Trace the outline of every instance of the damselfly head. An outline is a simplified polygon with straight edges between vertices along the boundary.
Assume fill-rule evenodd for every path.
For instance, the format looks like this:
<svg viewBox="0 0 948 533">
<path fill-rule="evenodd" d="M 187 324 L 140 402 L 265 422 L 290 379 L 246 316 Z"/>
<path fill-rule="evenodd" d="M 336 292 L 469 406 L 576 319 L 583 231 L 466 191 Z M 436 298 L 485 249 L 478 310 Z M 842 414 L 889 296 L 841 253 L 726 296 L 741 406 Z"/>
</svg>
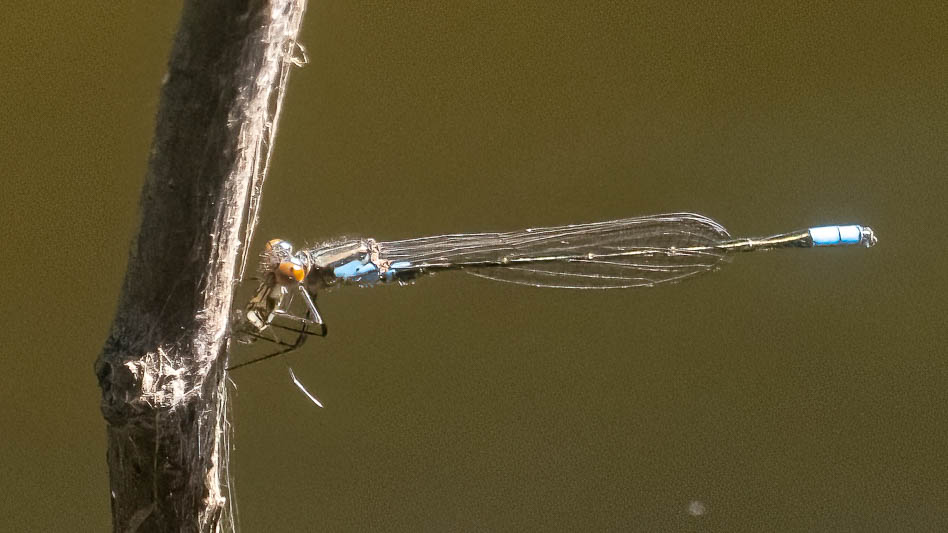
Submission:
<svg viewBox="0 0 948 533">
<path fill-rule="evenodd" d="M 293 246 L 288 242 L 281 239 L 272 239 L 266 243 L 264 251 L 261 256 L 261 270 L 273 271 L 284 261 L 293 256 Z"/>
</svg>

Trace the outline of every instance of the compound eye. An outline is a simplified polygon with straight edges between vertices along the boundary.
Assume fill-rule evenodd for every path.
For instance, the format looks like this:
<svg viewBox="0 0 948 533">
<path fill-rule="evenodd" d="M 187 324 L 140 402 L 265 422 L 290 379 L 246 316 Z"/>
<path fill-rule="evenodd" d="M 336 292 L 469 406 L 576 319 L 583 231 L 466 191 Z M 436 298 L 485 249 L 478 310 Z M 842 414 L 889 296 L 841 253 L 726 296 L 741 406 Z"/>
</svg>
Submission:
<svg viewBox="0 0 948 533">
<path fill-rule="evenodd" d="M 277 272 L 279 278 L 285 283 L 295 280 L 297 282 L 302 282 L 306 275 L 306 270 L 301 261 L 294 257 L 280 263 Z"/>
<path fill-rule="evenodd" d="M 278 252 L 284 252 L 288 254 L 292 253 L 292 245 L 288 242 L 282 239 L 272 239 L 266 243 L 265 248 L 266 253 L 277 251 Z"/>
<path fill-rule="evenodd" d="M 280 239 L 272 239 L 266 243 L 264 252 L 262 255 L 262 265 L 267 270 L 273 271 L 277 270 L 282 262 L 292 255 L 292 245 L 287 241 Z"/>
</svg>

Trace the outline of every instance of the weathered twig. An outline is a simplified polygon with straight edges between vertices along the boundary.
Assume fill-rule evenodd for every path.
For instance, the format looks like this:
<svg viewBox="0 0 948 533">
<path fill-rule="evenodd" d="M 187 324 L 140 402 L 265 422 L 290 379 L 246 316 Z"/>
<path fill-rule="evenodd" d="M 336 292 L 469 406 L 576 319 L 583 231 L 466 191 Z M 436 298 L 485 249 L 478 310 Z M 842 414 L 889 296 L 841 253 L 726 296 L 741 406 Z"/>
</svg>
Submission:
<svg viewBox="0 0 948 533">
<path fill-rule="evenodd" d="M 151 156 L 141 199 L 141 227 L 130 254 L 127 272 L 113 328 L 95 368 L 103 394 L 101 409 L 108 423 L 108 453 L 114 529 L 122 531 L 214 531 L 228 525 L 227 468 L 226 392 L 223 376 L 227 323 L 236 278 L 242 226 L 255 224 L 256 201 L 265 175 L 286 77 L 293 62 L 305 0 L 193 0 L 186 2 L 163 86 Z"/>
</svg>

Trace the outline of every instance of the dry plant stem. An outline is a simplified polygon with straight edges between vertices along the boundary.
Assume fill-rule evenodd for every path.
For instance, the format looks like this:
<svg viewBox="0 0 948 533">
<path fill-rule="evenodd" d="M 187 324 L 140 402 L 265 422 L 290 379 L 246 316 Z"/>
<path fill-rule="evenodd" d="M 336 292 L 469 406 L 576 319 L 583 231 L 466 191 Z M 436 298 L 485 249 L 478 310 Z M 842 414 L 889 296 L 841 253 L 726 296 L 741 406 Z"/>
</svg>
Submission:
<svg viewBox="0 0 948 533">
<path fill-rule="evenodd" d="M 250 191 L 258 191 L 265 175 L 286 78 L 292 64 L 305 0 L 188 0 L 185 5 L 162 90 L 151 157 L 141 199 L 142 223 L 130 253 L 128 268 L 111 333 L 95 366 L 103 395 L 101 408 L 106 420 L 113 524 L 115 531 L 212 531 L 233 528 L 227 492 L 228 447 L 224 371 L 227 323 L 237 273 L 242 225 L 254 223 L 255 207 Z"/>
</svg>

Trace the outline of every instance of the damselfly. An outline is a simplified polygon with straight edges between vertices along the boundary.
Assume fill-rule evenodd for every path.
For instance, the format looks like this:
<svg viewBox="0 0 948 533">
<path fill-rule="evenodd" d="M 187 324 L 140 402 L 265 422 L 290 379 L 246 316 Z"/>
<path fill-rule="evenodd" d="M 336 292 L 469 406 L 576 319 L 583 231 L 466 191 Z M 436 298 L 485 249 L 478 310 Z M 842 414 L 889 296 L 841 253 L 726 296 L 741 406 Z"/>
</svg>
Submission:
<svg viewBox="0 0 948 533">
<path fill-rule="evenodd" d="M 288 241 L 276 239 L 267 242 L 260 267 L 261 283 L 243 313 L 238 316 L 236 328 L 245 340 L 265 339 L 280 346 L 277 352 L 232 366 L 230 370 L 299 348 L 309 335 L 325 336 L 327 329 L 316 306 L 315 294 L 334 286 L 350 284 L 363 285 L 409 282 L 423 275 L 446 270 L 461 270 L 484 278 L 538 287 L 585 289 L 605 289 L 643 287 L 675 282 L 714 270 L 735 253 L 775 249 L 850 245 L 873 246 L 877 240 L 871 228 L 855 225 L 817 227 L 760 238 L 732 238 L 722 224 L 698 214 L 676 213 L 638 217 L 604 222 L 529 229 L 502 233 L 454 234 L 387 242 L 365 239 L 336 240 L 296 252 Z M 296 296 L 303 302 L 303 314 L 288 311 Z M 283 341 L 277 331 L 292 333 L 295 340 Z"/>
</svg>

